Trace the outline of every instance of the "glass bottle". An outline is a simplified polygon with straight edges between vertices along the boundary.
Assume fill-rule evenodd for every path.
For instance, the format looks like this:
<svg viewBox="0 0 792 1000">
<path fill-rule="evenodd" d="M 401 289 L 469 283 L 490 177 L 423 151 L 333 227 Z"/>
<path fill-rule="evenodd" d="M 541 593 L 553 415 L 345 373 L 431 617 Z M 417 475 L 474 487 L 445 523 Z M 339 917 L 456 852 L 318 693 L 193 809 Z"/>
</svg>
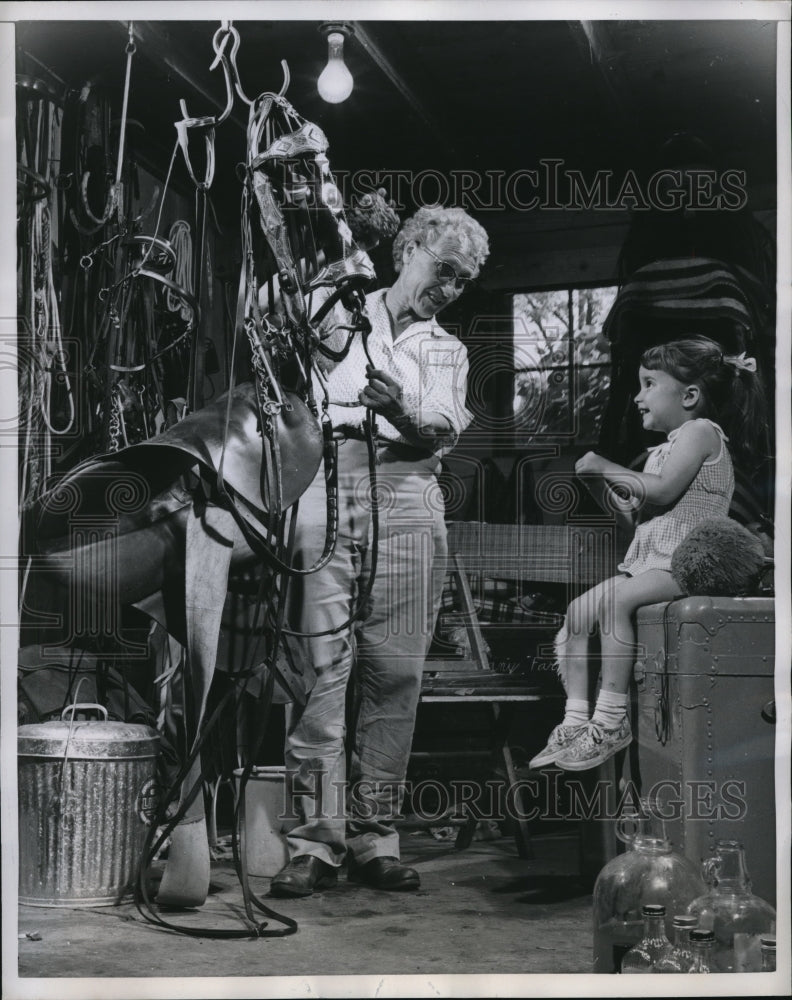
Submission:
<svg viewBox="0 0 792 1000">
<path fill-rule="evenodd" d="M 643 937 L 642 907 L 647 904 L 660 904 L 666 909 L 666 934 L 670 932 L 670 914 L 684 912 L 691 902 L 705 891 L 706 887 L 696 866 L 681 855 L 674 852 L 665 835 L 665 826 L 653 802 L 642 798 L 630 812 L 623 815 L 616 823 L 616 835 L 628 848 L 626 852 L 609 861 L 601 870 L 595 882 L 593 893 L 593 972 L 598 973 L 620 972 L 622 957 Z"/>
<path fill-rule="evenodd" d="M 714 931 L 715 948 L 712 960 L 717 972 L 761 972 L 761 935 L 775 933 L 776 912 L 771 905 L 753 894 L 746 865 L 743 844 L 733 840 L 720 840 L 716 842 L 713 856 L 705 860 L 702 867 L 705 878 L 710 885 L 710 890 L 690 903 L 686 911 L 697 917 L 699 928 Z"/>
<path fill-rule="evenodd" d="M 697 926 L 697 919 L 694 915 L 678 914 L 673 916 L 673 934 L 671 948 L 655 962 L 654 972 L 660 974 L 687 973 L 693 959 L 693 954 L 690 943 L 690 934 Z"/>
<path fill-rule="evenodd" d="M 693 959 L 688 970 L 689 973 L 709 973 L 716 971 L 713 966 L 712 956 L 715 945 L 715 937 L 712 931 L 697 929 L 693 929 L 690 935 L 690 941 L 693 954 Z"/>
<path fill-rule="evenodd" d="M 761 972 L 772 972 L 776 971 L 776 939 L 775 935 L 762 935 L 760 939 L 761 953 Z"/>
<path fill-rule="evenodd" d="M 657 904 L 647 904 L 642 907 L 642 911 L 644 924 L 642 937 L 637 944 L 627 951 L 622 960 L 621 969 L 622 974 L 644 974 L 653 972 L 655 964 L 665 953 L 669 951 L 671 946 L 665 932 L 665 907 Z"/>
</svg>

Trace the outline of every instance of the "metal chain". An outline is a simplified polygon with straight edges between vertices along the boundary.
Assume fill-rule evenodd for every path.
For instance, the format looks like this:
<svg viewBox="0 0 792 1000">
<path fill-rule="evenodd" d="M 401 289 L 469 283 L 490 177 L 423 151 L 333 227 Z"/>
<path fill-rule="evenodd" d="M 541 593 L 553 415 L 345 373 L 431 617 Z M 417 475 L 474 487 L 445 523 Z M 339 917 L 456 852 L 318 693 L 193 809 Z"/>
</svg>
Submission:
<svg viewBox="0 0 792 1000">
<path fill-rule="evenodd" d="M 111 389 L 110 403 L 109 432 L 108 451 L 114 453 L 120 451 L 121 429 L 121 405 L 120 392 L 117 384 Z"/>
</svg>

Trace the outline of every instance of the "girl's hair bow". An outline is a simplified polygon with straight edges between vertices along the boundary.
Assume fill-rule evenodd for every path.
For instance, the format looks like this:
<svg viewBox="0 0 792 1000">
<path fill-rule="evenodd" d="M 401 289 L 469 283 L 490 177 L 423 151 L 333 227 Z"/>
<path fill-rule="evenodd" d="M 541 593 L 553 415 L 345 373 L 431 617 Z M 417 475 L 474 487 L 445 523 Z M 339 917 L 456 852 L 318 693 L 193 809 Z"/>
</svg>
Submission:
<svg viewBox="0 0 792 1000">
<path fill-rule="evenodd" d="M 757 370 L 756 360 L 752 357 L 746 357 L 746 352 L 742 352 L 740 355 L 724 356 L 724 362 L 732 366 L 739 371 L 747 371 L 755 373 Z"/>
</svg>

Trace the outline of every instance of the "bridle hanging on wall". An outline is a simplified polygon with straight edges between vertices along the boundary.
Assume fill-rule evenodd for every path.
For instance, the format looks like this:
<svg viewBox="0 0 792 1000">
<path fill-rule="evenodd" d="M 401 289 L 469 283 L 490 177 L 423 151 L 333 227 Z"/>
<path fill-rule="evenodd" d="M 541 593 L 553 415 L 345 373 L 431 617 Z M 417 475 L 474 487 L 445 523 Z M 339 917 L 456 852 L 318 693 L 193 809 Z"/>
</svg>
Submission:
<svg viewBox="0 0 792 1000">
<path fill-rule="evenodd" d="M 138 196 L 138 176 L 134 160 L 128 156 L 129 111 L 135 43 L 133 23 L 129 21 L 120 119 L 113 119 L 109 92 L 94 79 L 68 91 L 65 96 L 59 173 L 61 294 L 68 335 L 80 344 L 85 423 L 79 447 L 83 456 L 112 452 L 155 435 L 164 421 L 169 395 L 183 395 L 183 387 L 172 385 L 188 336 L 198 324 L 199 312 L 195 298 L 170 277 L 177 261 L 167 240 L 142 235 L 143 224 L 160 193 L 156 187 L 150 203 L 134 214 L 133 198 Z M 166 305 L 176 297 L 184 306 L 177 314 Z M 156 229 L 160 223 L 164 203 L 161 199 Z"/>
<path fill-rule="evenodd" d="M 23 429 L 19 498 L 21 508 L 25 509 L 36 499 L 52 469 L 52 437 L 68 437 L 75 427 L 76 402 L 70 374 L 68 354 L 64 346 L 58 298 L 55 284 L 53 252 L 57 226 L 55 177 L 53 166 L 56 159 L 61 98 L 42 82 L 28 77 L 18 77 L 17 82 L 20 127 L 17 145 L 17 217 L 19 281 L 18 288 L 18 313 L 22 327 L 19 365 L 20 409 Z"/>
</svg>

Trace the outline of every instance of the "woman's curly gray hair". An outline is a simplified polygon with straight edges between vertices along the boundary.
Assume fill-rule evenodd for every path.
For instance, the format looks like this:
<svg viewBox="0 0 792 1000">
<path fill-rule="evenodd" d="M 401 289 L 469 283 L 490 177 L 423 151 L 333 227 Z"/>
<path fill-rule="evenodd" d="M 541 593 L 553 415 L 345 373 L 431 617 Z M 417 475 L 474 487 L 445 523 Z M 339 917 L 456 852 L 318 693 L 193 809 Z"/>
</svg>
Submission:
<svg viewBox="0 0 792 1000">
<path fill-rule="evenodd" d="M 483 265 L 489 254 L 489 242 L 487 234 L 483 227 L 460 208 L 447 208 L 439 206 L 424 206 L 406 220 L 394 240 L 393 247 L 393 256 L 395 271 L 399 273 L 402 267 L 402 255 L 405 244 L 410 241 L 432 245 L 442 236 L 452 235 L 459 239 L 463 252 L 477 261 L 478 267 Z"/>
</svg>

